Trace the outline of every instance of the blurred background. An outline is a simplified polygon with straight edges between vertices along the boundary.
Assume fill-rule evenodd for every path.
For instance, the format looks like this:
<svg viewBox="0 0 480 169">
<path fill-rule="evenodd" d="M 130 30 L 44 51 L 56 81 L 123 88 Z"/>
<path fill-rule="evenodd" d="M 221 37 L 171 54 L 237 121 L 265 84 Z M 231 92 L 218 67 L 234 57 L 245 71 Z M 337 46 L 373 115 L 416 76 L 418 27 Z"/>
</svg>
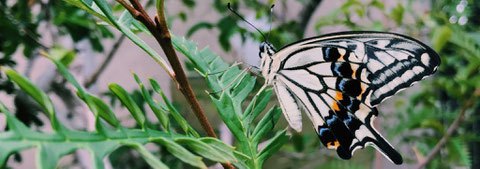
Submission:
<svg viewBox="0 0 480 169">
<path fill-rule="evenodd" d="M 361 169 L 402 168 L 412 168 L 432 150 L 461 111 L 467 101 L 480 86 L 480 2 L 472 0 L 321 0 L 167 0 L 165 5 L 171 32 L 198 43 L 200 48 L 208 47 L 228 62 L 242 61 L 249 65 L 259 65 L 258 46 L 263 39 L 260 34 L 228 10 L 227 3 L 231 3 L 233 8 L 264 33 L 270 32 L 270 42 L 278 49 L 288 44 L 305 38 L 333 32 L 353 30 L 367 30 L 396 32 L 416 38 L 434 48 L 441 55 L 442 63 L 435 75 L 387 100 L 379 108 L 380 115 L 376 123 L 378 129 L 404 157 L 406 165 L 398 166 L 393 165 L 371 147 L 357 151 L 351 161 L 340 160 L 334 152 L 323 147 L 306 119 L 303 133 L 292 133 L 292 137 L 282 149 L 264 164 L 264 168 L 300 169 L 355 168 Z M 75 95 L 73 88 L 66 83 L 49 60 L 39 54 L 43 49 L 64 56 L 70 64 L 70 70 L 85 87 L 115 107 L 115 113 L 125 126 L 134 125 L 133 120 L 108 90 L 107 83 L 118 83 L 125 87 L 140 106 L 145 103 L 130 72 L 135 72 L 144 78 L 151 77 L 157 79 L 168 97 L 172 99 L 182 114 L 196 128 L 200 128 L 189 107 L 166 73 L 143 51 L 117 31 L 84 11 L 59 0 L 0 0 L 0 66 L 11 67 L 28 77 L 51 97 L 55 104 L 59 117 L 69 128 L 91 131 L 94 127 L 93 119 Z M 480 101 L 474 100 L 474 104 L 469 107 L 459 127 L 438 155 L 428 164 L 426 168 L 480 168 Z M 33 101 L 2 74 L 0 74 L 0 100 L 13 110 L 16 117 L 35 130 L 50 131 L 47 118 Z M 231 143 L 232 137 L 218 115 L 207 94 L 204 79 L 191 70 L 188 77 L 210 121 L 223 140 Z M 128 148 L 120 148 L 110 155 L 110 168 L 149 168 L 135 151 Z M 86 152 L 79 150 L 60 161 L 58 168 L 89 168 L 88 156 Z M 12 156 L 7 165 L 14 168 L 34 168 L 35 148 Z M 152 17 L 155 12 L 155 0 L 141 0 Z M 142 38 L 162 54 L 161 49 L 150 35 L 142 34 Z M 0 132 L 5 130 L 5 116 L 0 113 Z M 117 2 L 111 1 L 114 11 L 120 12 L 124 10 Z M 169 164 L 173 168 L 186 168 L 173 159 Z M 282 117 L 275 129 L 284 129 L 287 125 Z M 270 7 L 275 4 L 270 22 Z M 190 70 L 189 62 L 184 62 L 185 69 Z M 155 116 L 146 108 L 147 116 Z"/>
</svg>

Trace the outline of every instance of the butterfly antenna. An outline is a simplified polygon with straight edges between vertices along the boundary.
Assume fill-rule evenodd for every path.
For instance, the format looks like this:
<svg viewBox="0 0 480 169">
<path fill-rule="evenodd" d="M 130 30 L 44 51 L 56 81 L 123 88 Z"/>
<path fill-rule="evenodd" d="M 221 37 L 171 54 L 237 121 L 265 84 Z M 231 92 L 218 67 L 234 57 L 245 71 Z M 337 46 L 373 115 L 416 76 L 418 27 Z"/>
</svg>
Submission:
<svg viewBox="0 0 480 169">
<path fill-rule="evenodd" d="M 266 39 L 267 43 L 270 36 L 272 27 L 272 18 L 274 5 L 273 3 L 272 6 L 270 8 L 270 22 L 269 31 L 267 37 L 267 41 Z"/>
<path fill-rule="evenodd" d="M 267 40 L 266 36 L 259 30 L 259 29 L 249 22 L 243 17 L 231 8 L 230 3 L 228 3 L 227 6 L 230 11 L 236 15 L 241 19 L 251 26 L 259 32 L 265 40 L 266 42 Z"/>
</svg>

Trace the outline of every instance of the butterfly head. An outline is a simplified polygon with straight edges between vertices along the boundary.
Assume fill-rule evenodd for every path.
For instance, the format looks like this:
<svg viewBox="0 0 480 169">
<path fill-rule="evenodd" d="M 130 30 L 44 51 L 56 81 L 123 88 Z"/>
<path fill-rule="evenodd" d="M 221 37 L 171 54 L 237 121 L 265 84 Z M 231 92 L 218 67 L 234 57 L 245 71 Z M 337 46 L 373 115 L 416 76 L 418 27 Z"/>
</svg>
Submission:
<svg viewBox="0 0 480 169">
<path fill-rule="evenodd" d="M 263 42 L 260 45 L 259 52 L 259 56 L 261 59 L 268 58 L 266 57 L 271 58 L 272 58 L 272 57 L 276 52 L 276 50 L 274 46 L 268 42 Z"/>
</svg>

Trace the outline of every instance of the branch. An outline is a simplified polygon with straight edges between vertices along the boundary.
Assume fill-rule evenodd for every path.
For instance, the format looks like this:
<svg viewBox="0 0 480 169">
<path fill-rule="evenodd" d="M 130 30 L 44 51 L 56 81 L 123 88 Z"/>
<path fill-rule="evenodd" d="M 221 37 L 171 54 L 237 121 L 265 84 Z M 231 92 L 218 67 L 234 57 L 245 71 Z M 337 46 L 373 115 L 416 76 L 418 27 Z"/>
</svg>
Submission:
<svg viewBox="0 0 480 169">
<path fill-rule="evenodd" d="M 105 59 L 101 65 L 91 76 L 87 78 L 84 84 L 85 88 L 89 88 L 90 86 L 96 82 L 101 74 L 109 64 L 111 61 L 116 52 L 117 52 L 120 45 L 122 43 L 126 36 L 122 34 L 112 47 L 112 48 L 108 54 L 106 59 Z"/>
<path fill-rule="evenodd" d="M 124 0 L 115 0 L 118 2 L 128 10 L 134 17 L 136 19 L 146 26 L 151 33 L 160 45 L 164 52 L 175 74 L 173 75 L 174 81 L 177 85 L 177 87 L 182 93 L 188 102 L 195 115 L 199 121 L 204 131 L 211 137 L 217 138 L 217 137 L 206 117 L 198 102 L 188 81 L 185 73 L 177 55 L 175 51 L 171 41 L 171 37 L 166 21 L 164 13 L 164 0 L 157 0 L 157 16 L 155 16 L 155 22 L 151 20 L 151 19 L 145 11 L 140 3 L 136 0 L 129 0 L 132 5 L 127 4 Z M 232 164 L 221 164 L 227 169 L 234 168 Z"/>
<path fill-rule="evenodd" d="M 315 9 L 319 6 L 322 1 L 323 0 L 312 0 L 303 8 L 301 13 L 300 16 L 299 28 L 302 29 L 301 33 L 301 37 L 299 38 L 303 38 L 305 30 L 306 30 L 307 26 L 308 22 L 309 24 L 310 19 L 315 11 Z"/>
<path fill-rule="evenodd" d="M 448 129 L 446 133 L 433 149 L 424 159 L 424 160 L 419 162 L 416 168 L 421 169 L 428 163 L 438 154 L 442 147 L 446 144 L 450 137 L 453 133 L 459 126 L 461 120 L 463 120 L 466 110 L 473 106 L 473 104 L 476 100 L 479 95 L 480 97 L 480 89 L 476 89 L 474 93 L 464 106 L 462 108 L 458 116 Z"/>
</svg>

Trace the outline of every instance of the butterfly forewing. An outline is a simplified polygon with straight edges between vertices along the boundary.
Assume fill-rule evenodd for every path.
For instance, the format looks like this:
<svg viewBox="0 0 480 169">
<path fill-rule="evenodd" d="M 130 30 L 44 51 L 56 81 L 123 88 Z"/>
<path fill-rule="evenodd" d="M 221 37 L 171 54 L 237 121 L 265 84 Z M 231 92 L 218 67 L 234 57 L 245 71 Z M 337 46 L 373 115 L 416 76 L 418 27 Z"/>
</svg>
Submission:
<svg viewBox="0 0 480 169">
<path fill-rule="evenodd" d="M 345 159 L 349 159 L 355 150 L 370 145 L 376 148 L 392 161 L 397 164 L 402 163 L 402 158 L 384 138 L 373 128 L 372 123 L 377 114 L 375 106 L 390 96 L 435 72 L 440 63 L 439 56 L 430 48 L 417 40 L 401 35 L 391 33 L 369 32 L 343 32 L 307 39 L 287 46 L 278 51 L 272 58 L 273 65 L 280 65 L 275 67 L 263 67 L 264 71 L 268 71 L 270 76 L 274 75 L 273 83 L 280 101 L 285 116 L 290 125 L 297 131 L 301 130 L 301 117 L 299 108 L 302 107 L 312 122 L 321 141 L 326 147 L 337 150 L 338 155 Z"/>
</svg>

